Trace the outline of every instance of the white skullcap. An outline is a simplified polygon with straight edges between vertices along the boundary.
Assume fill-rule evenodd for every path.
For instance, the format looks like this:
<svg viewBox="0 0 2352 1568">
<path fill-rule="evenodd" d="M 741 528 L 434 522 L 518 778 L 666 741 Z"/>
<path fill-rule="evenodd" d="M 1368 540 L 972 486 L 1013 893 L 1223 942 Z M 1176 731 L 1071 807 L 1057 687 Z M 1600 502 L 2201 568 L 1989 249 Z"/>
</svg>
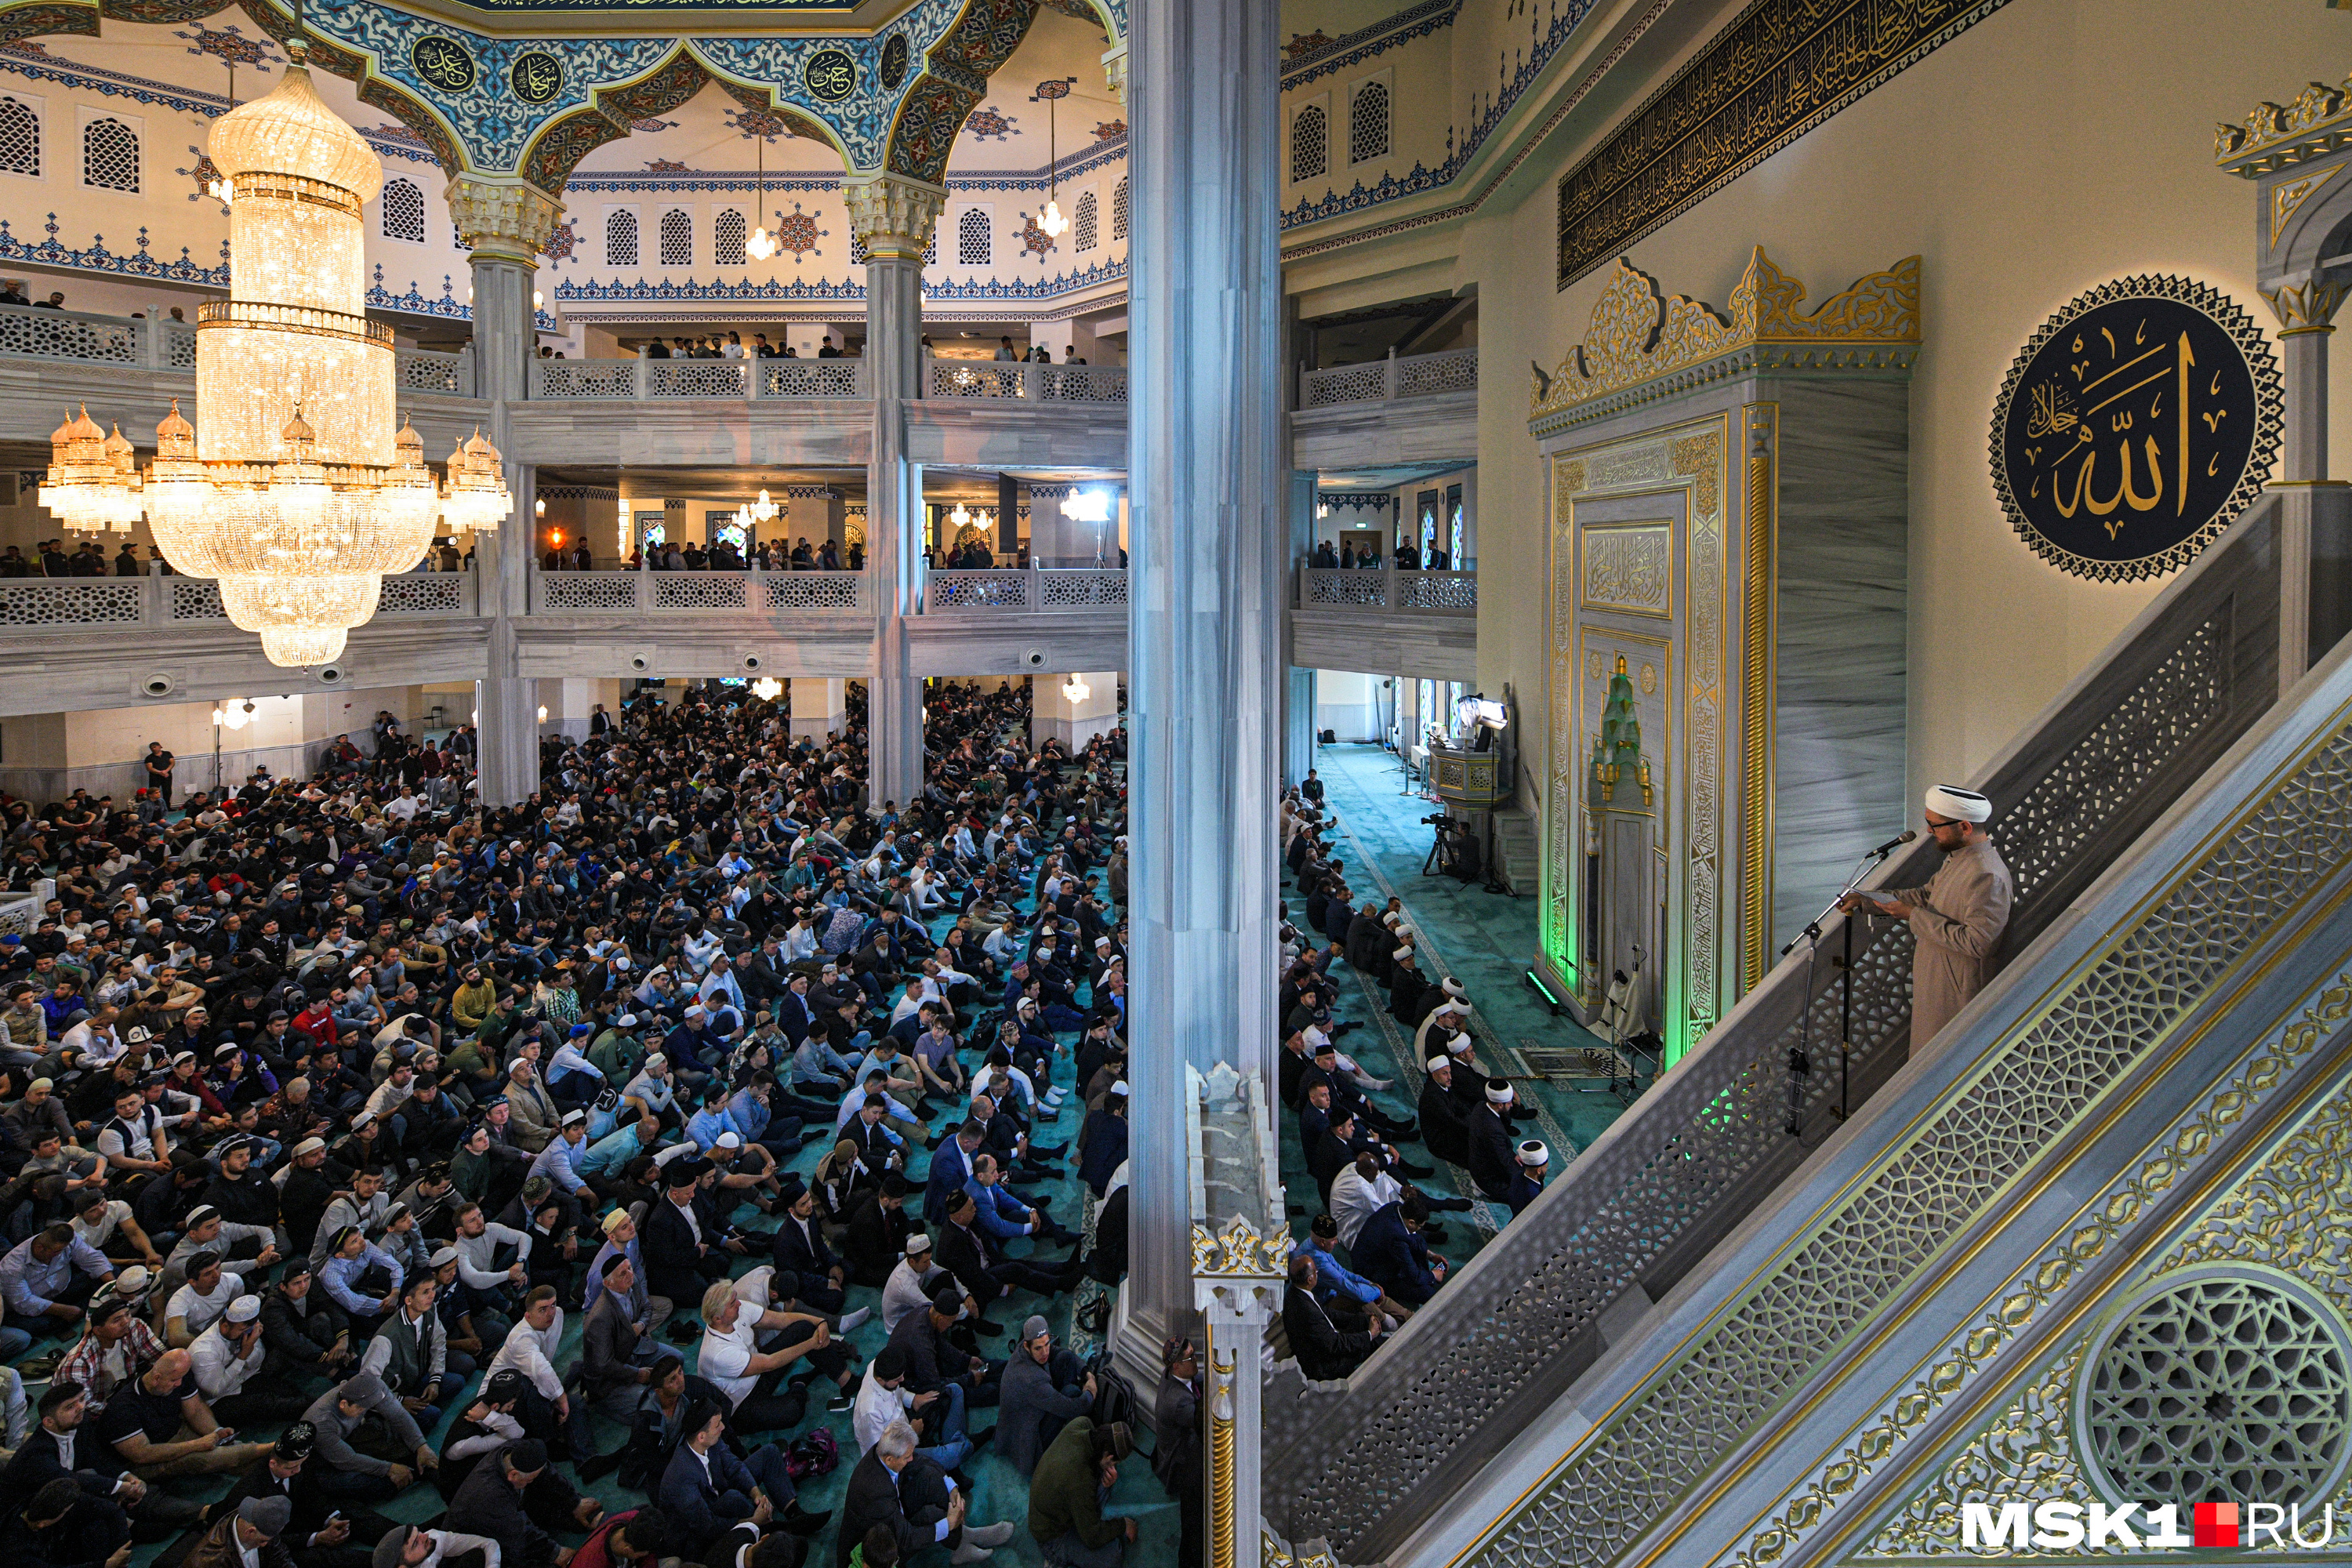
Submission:
<svg viewBox="0 0 2352 1568">
<path fill-rule="evenodd" d="M 1988 797 L 1976 792 L 1955 786 L 1937 785 L 1926 791 L 1925 803 L 1927 809 L 1943 816 L 1979 825 L 1988 820 L 1991 814 L 1991 804 Z"/>
<path fill-rule="evenodd" d="M 1463 998 L 1466 994 L 1466 989 L 1458 979 L 1449 976 L 1441 981 L 1441 987 L 1448 995 L 1457 998 Z"/>
<path fill-rule="evenodd" d="M 722 1131 L 716 1140 L 714 1147 L 725 1149 L 736 1149 L 741 1147 L 741 1139 L 737 1134 L 728 1131 Z"/>
<path fill-rule="evenodd" d="M 1108 1092 L 1124 1097 L 1129 1095 L 1131 1091 L 1127 1080 L 1119 1079 L 1115 1082 Z"/>
<path fill-rule="evenodd" d="M 1515 1098 L 1515 1092 L 1508 1083 L 1489 1083 L 1485 1091 L 1487 1101 L 1492 1104 L 1509 1104 Z"/>
<path fill-rule="evenodd" d="M 259 1316 L 260 1301 L 257 1296 L 247 1294 L 236 1297 L 226 1309 L 225 1315 L 226 1321 L 239 1324 L 255 1321 Z"/>
<path fill-rule="evenodd" d="M 1412 946 L 1406 945 L 1393 951 L 1391 956 L 1393 962 L 1402 963 L 1412 957 L 1414 950 Z"/>
<path fill-rule="evenodd" d="M 1451 1068 L 1451 1057 L 1441 1053 L 1430 1056 L 1425 1064 L 1427 1070 L 1433 1071 L 1442 1068 Z"/>
<path fill-rule="evenodd" d="M 1523 1166 L 1539 1169 L 1549 1164 L 1549 1150 L 1540 1141 L 1528 1140 L 1519 1143 L 1517 1155 L 1517 1163 Z"/>
<path fill-rule="evenodd" d="M 1466 1015 L 1468 1008 L 1459 1001 L 1450 1001 L 1440 1005 L 1435 1011 L 1450 1017 L 1458 1017 Z"/>
<path fill-rule="evenodd" d="M 931 1240 L 927 1234 L 918 1232 L 909 1235 L 904 1245 L 906 1255 L 909 1257 L 930 1250 L 932 1245 Z"/>
</svg>

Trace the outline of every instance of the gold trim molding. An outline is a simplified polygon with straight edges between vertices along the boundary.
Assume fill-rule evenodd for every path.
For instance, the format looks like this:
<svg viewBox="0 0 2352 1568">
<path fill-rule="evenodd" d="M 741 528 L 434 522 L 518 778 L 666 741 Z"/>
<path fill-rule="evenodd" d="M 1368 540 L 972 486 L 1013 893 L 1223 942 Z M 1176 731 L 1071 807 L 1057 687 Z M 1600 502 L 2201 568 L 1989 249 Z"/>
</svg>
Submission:
<svg viewBox="0 0 2352 1568">
<path fill-rule="evenodd" d="M 2216 127 L 2215 161 L 2225 171 L 2252 180 L 2352 147 L 2352 78 L 2337 88 L 2315 80 L 2287 104 L 2259 102 L 2240 125 L 2220 124 Z"/>
<path fill-rule="evenodd" d="M 1558 417 L 1612 395 L 1654 386 L 1655 396 L 1749 368 L 1908 370 L 1921 342 L 1919 299 L 1920 258 L 1915 256 L 1862 278 L 1811 312 L 1800 312 L 1806 288 L 1780 269 L 1758 245 L 1730 300 L 1728 315 L 1685 296 L 1664 297 L 1655 279 L 1622 257 L 1592 310 L 1584 341 L 1571 348 L 1552 374 L 1532 364 L 1530 427 L 1538 436 L 1574 419 Z"/>
</svg>

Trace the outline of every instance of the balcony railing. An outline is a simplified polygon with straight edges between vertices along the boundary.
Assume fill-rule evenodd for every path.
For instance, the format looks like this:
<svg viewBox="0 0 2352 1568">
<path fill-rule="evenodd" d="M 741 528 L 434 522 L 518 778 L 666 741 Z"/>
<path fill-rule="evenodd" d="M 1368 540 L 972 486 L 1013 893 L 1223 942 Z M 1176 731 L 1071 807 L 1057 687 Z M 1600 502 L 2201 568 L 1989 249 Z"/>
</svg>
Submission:
<svg viewBox="0 0 2352 1568">
<path fill-rule="evenodd" d="M 927 615 L 1023 611 L 1068 612 L 1105 606 L 1123 609 L 1129 603 L 1128 574 L 1122 570 L 1032 568 L 1028 569 L 929 571 L 924 575 L 924 610 Z"/>
<path fill-rule="evenodd" d="M 215 580 L 152 574 L 143 576 L 79 579 L 22 579 L 0 582 L 0 626 L 18 633 L 108 626 L 225 625 L 227 620 Z M 473 574 L 406 574 L 384 577 L 377 615 L 387 617 L 456 617 L 474 615 L 477 602 Z"/>
<path fill-rule="evenodd" d="M 1048 402 L 1126 403 L 1128 396 L 1127 367 L 932 359 L 925 361 L 924 396 L 939 399 L 1023 400 Z"/>
<path fill-rule="evenodd" d="M 1302 373 L 1298 405 L 1306 409 L 1473 390 L 1477 386 L 1477 349 L 1472 348 L 1434 354 L 1401 357 Z"/>
<path fill-rule="evenodd" d="M 870 609 L 864 572 L 544 572 L 534 569 L 530 604 L 533 615 L 659 614 L 673 615 L 722 613 L 855 615 Z"/>
<path fill-rule="evenodd" d="M 550 400 L 639 400 L 859 398 L 866 395 L 865 362 L 858 359 L 638 360 L 541 360 L 532 362 L 531 398 Z"/>
<path fill-rule="evenodd" d="M 181 321 L 113 317 L 37 307 L 0 306 L 0 356 L 193 374 L 195 364 L 195 326 Z M 404 349 L 395 351 L 395 384 L 400 391 L 472 395 L 471 350 L 455 353 Z"/>
<path fill-rule="evenodd" d="M 1297 608 L 1385 609 L 1420 613 L 1475 615 L 1477 605 L 1475 572 L 1307 568 L 1300 570 Z"/>
</svg>

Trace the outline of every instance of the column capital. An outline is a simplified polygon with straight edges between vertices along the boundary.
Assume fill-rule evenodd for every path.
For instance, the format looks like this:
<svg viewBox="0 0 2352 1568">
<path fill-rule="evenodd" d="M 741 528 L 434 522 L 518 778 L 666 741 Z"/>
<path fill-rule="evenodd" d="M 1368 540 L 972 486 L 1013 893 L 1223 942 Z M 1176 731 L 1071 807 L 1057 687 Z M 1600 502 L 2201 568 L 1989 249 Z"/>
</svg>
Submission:
<svg viewBox="0 0 2352 1568">
<path fill-rule="evenodd" d="M 534 267 L 565 210 L 561 201 L 521 178 L 461 174 L 450 182 L 445 195 L 455 226 L 476 260 L 509 259 Z"/>
<path fill-rule="evenodd" d="M 2284 279 L 2261 289 L 2280 324 L 2280 335 L 2332 331 L 2333 318 L 2352 289 L 2352 281 L 2315 273 L 2303 274 L 2300 282 Z"/>
<path fill-rule="evenodd" d="M 852 177 L 844 183 L 844 195 L 855 237 L 865 245 L 872 259 L 920 259 L 944 207 L 947 193 L 944 186 L 896 174 L 884 173 Z"/>
</svg>

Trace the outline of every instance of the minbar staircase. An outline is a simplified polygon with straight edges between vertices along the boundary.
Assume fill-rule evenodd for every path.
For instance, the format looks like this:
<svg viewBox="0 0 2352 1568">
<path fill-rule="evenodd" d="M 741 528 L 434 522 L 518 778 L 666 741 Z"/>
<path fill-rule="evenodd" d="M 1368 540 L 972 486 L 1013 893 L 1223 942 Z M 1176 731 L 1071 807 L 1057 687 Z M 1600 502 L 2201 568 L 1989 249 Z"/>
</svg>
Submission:
<svg viewBox="0 0 2352 1568">
<path fill-rule="evenodd" d="M 2077 1029 L 2108 1026 L 2115 1041 L 2097 1064 L 2033 1058 L 2020 1016 L 2108 932 L 2084 912 L 2119 922 L 2199 853 L 2258 783 L 2243 755 L 2259 721 L 2282 757 L 2312 703 L 2263 719 L 2279 701 L 2280 508 L 2267 496 L 2149 605 L 2111 649 L 1973 783 L 1994 801 L 1994 836 L 2018 883 L 2002 974 L 1909 1068 L 1909 934 L 1897 923 L 1857 928 L 1848 1123 L 1840 1128 L 1836 966 L 1815 971 L 1798 1136 L 1790 1136 L 1790 1055 L 1805 1026 L 1808 971 L 1801 957 L 1782 963 L 1347 1382 L 1309 1385 L 1285 1362 L 1265 1384 L 1263 1500 L 1266 1527 L 1300 1552 L 1325 1548 L 1340 1563 L 1645 1564 L 1658 1558 L 1634 1549 L 1685 1514 L 1709 1477 L 1753 1464 L 1757 1435 L 1834 1352 L 1916 1284 L 1924 1260 L 1989 1206 L 1994 1188 L 2041 1155 L 2269 930 L 2263 901 L 2333 870 L 2336 840 L 2303 849 L 2275 829 L 2231 874 L 2250 879 L 2231 916 L 2188 936 L 2162 921 L 2148 943 L 2181 937 L 2193 955 L 2140 954 L 2172 987 L 2161 1006 L 2087 994 Z M 1935 1077 L 2006 1049 L 2015 1075 L 1970 1114 L 2016 1134 L 1998 1150 L 1956 1151 L 1913 1173 L 1897 1169 L 1920 1117 L 1937 1109 Z M 1862 1203 L 1864 1175 L 1832 1176 L 1844 1165 L 1889 1183 L 1865 1207 L 1881 1232 L 1819 1230 Z M 1880 874 L 1885 886 L 1925 882 L 1937 853 L 1924 843 Z M 2352 823 L 2352 792 L 2336 776 L 2335 816 Z M 2339 657 L 2296 689 L 2346 679 Z"/>
</svg>

